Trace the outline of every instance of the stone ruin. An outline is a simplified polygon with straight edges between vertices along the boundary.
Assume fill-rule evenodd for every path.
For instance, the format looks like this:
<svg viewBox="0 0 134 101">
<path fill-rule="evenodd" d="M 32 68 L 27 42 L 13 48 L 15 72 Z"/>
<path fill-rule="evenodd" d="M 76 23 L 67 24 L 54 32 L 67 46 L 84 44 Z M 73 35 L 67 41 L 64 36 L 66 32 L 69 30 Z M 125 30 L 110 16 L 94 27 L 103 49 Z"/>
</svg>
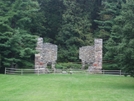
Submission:
<svg viewBox="0 0 134 101">
<path fill-rule="evenodd" d="M 39 37 L 37 40 L 37 47 L 36 45 L 37 54 L 35 54 L 35 70 L 41 70 L 38 72 L 42 72 L 45 73 L 50 71 L 47 69 L 47 65 L 50 64 L 51 64 L 51 68 L 52 68 L 54 72 L 56 71 L 55 66 L 57 58 L 57 45 L 56 45 L 49 43 L 43 43 L 43 38 Z M 101 70 L 102 68 L 102 39 L 95 39 L 94 42 L 94 46 L 84 46 L 79 48 L 79 59 L 81 59 L 82 63 L 82 69 L 84 69 L 87 63 L 88 67 L 88 70 L 91 71 Z"/>
<path fill-rule="evenodd" d="M 89 64 L 93 64 L 95 59 L 94 54 L 94 46 L 84 46 L 80 48 L 79 51 L 79 59 L 81 59 L 82 63 L 82 69 L 84 69 L 86 64 L 91 65 Z"/>
<path fill-rule="evenodd" d="M 50 64 L 51 64 L 51 67 L 54 71 L 55 73 L 55 65 L 57 58 L 57 45 L 56 45 L 49 43 L 43 43 L 43 38 L 39 37 L 37 40 L 37 42 L 36 51 L 39 53 L 35 54 L 35 70 L 41 70 L 41 72 L 48 72 L 47 65 Z"/>
<path fill-rule="evenodd" d="M 79 48 L 79 59 L 81 59 L 82 63 L 82 69 L 84 69 L 87 63 L 88 67 L 88 70 L 91 71 L 98 71 L 102 69 L 102 41 L 104 40 L 100 39 L 95 39 L 94 42 L 94 46 L 84 46 Z"/>
</svg>

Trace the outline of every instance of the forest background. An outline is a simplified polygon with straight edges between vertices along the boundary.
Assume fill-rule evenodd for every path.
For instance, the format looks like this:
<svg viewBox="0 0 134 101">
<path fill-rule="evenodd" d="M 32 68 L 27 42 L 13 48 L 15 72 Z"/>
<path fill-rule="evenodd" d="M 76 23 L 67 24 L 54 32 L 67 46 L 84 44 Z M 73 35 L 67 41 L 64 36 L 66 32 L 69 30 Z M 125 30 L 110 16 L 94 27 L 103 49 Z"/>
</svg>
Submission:
<svg viewBox="0 0 134 101">
<path fill-rule="evenodd" d="M 134 0 L 1 0 L 0 3 L 0 63 L 0 72 L 3 73 L 5 67 L 12 67 L 16 66 L 23 68 L 34 68 L 34 54 L 36 53 L 35 49 L 36 45 L 36 38 L 39 36 L 44 38 L 44 42 L 52 43 L 58 45 L 58 58 L 57 62 L 80 62 L 78 57 L 78 53 L 79 47 L 89 45 L 93 45 L 94 38 L 103 38 L 103 69 L 121 69 L 123 70 L 132 76 L 134 76 L 134 16 Z"/>
</svg>

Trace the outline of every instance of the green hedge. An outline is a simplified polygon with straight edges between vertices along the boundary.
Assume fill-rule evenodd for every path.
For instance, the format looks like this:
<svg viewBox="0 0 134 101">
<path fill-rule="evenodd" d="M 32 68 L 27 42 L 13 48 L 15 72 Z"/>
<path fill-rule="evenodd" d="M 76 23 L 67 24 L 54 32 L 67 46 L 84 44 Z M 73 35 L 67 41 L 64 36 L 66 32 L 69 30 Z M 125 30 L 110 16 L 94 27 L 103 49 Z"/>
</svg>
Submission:
<svg viewBox="0 0 134 101">
<path fill-rule="evenodd" d="M 69 68 L 76 69 L 81 69 L 81 64 L 79 63 L 75 63 L 69 62 L 67 63 L 57 63 L 56 66 L 57 69 L 71 69 Z"/>
</svg>

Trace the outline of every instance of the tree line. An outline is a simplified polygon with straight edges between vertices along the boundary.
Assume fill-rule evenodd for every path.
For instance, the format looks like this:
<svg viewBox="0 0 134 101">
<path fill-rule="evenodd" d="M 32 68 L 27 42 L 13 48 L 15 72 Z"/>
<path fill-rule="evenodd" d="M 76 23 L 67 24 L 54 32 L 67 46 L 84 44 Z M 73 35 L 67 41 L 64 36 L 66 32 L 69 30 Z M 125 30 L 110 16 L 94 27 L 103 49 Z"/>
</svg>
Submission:
<svg viewBox="0 0 134 101">
<path fill-rule="evenodd" d="M 133 36 L 134 30 L 134 1 L 132 0 L 1 0 L 0 3 L 0 63 L 0 70 L 2 73 L 5 67 L 12 67 L 17 66 L 23 68 L 33 67 L 34 63 L 34 54 L 36 53 L 35 49 L 36 45 L 36 39 L 39 35 L 44 38 L 44 42 L 49 42 L 58 45 L 58 62 L 79 62 L 78 53 L 79 47 L 89 45 L 93 45 L 94 38 L 102 38 L 104 42 L 103 45 L 103 55 L 104 69 L 122 69 L 129 74 L 134 75 L 134 68 L 133 64 L 134 58 L 134 34 Z"/>
</svg>

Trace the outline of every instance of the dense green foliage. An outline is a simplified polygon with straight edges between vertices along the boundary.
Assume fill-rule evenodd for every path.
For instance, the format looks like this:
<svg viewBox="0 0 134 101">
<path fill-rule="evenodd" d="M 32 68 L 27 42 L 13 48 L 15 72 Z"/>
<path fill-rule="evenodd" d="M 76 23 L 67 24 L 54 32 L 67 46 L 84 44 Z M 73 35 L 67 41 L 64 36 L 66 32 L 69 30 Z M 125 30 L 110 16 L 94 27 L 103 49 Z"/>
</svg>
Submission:
<svg viewBox="0 0 134 101">
<path fill-rule="evenodd" d="M 58 45 L 58 62 L 79 62 L 78 53 L 79 47 L 86 45 L 93 45 L 93 38 L 102 38 L 104 42 L 103 52 L 104 58 L 104 64 L 105 62 L 104 68 L 109 69 L 122 69 L 133 76 L 134 72 L 133 59 L 134 61 L 134 50 L 133 43 L 134 45 L 133 34 L 133 29 L 134 23 L 133 25 L 134 12 L 133 8 L 134 4 L 133 0 L 1 0 L 0 3 L 0 63 L 0 71 L 6 67 L 11 67 L 15 66 L 21 67 L 32 67 L 34 59 L 36 36 L 40 36 L 44 38 L 44 42 L 49 42 Z"/>
<path fill-rule="evenodd" d="M 134 23 L 133 18 L 134 20 L 134 2 L 133 0 L 129 0 L 127 3 L 122 5 L 122 8 L 119 15 L 117 16 L 116 17 L 113 22 L 114 22 L 109 40 L 108 40 L 106 45 L 105 46 L 107 50 L 106 54 L 105 55 L 106 59 L 112 62 L 112 67 L 122 69 L 126 72 L 132 76 L 134 76 L 134 62 L 133 64 L 134 58 L 134 38 L 134 28 L 133 30 Z"/>
<path fill-rule="evenodd" d="M 32 63 L 31 63 L 33 59 L 32 58 L 32 54 L 33 56 L 35 52 L 34 50 L 36 41 L 35 39 L 36 37 L 30 34 L 31 24 L 31 19 L 35 12 L 37 12 L 39 8 L 38 7 L 38 3 L 34 1 L 30 0 L 25 1 L 23 0 L 15 0 L 9 1 L 11 0 L 4 1 L 6 0 L 1 0 L 0 3 L 1 7 L 0 8 L 1 9 L 0 12 L 0 64 L 1 72 L 4 68 L 5 67 L 14 67 L 18 65 L 22 67 L 27 66 L 27 67 L 30 66 L 30 67 L 34 64 Z"/>
</svg>

